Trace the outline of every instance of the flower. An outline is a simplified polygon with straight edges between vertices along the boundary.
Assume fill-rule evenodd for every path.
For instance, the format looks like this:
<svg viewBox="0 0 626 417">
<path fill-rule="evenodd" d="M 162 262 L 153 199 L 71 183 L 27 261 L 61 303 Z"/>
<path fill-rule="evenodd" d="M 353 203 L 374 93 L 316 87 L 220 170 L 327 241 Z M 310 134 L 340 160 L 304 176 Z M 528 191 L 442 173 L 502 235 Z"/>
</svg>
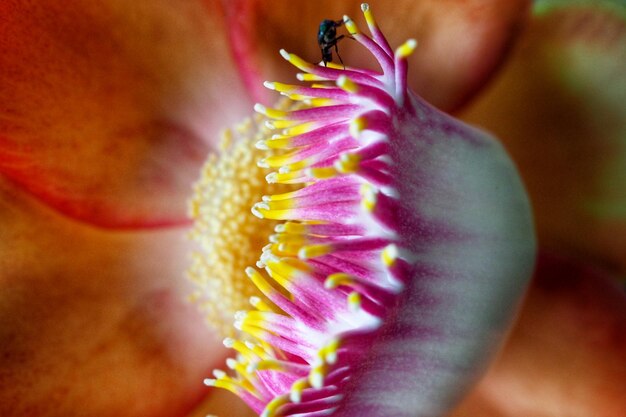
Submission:
<svg viewBox="0 0 626 417">
<path fill-rule="evenodd" d="M 0 415 L 64 415 L 168 416 L 185 414 L 207 391 L 198 383 L 223 354 L 189 307 L 178 301 L 188 291 L 180 277 L 187 261 L 185 198 L 207 151 L 217 150 L 216 131 L 246 116 L 254 101 L 270 102 L 260 86 L 263 79 L 286 79 L 288 69 L 273 57 L 281 46 L 310 58 L 320 56 L 312 36 L 303 45 L 303 27 L 313 31 L 321 20 L 356 8 L 354 4 L 320 1 L 299 3 L 299 20 L 292 19 L 293 3 L 276 0 L 269 9 L 257 2 L 91 2 L 20 2 L 9 0 L 0 4 L 0 188 L 2 259 L 0 263 Z M 457 412 L 467 415 L 617 415 L 623 407 L 623 340 L 623 297 L 612 277 L 623 273 L 619 208 L 620 172 L 619 96 L 623 93 L 619 68 L 622 10 L 605 2 L 580 2 L 544 12 L 525 24 L 526 1 L 425 2 L 396 2 L 379 18 L 393 43 L 412 36 L 421 42 L 409 73 L 410 85 L 429 101 L 446 110 L 457 110 L 485 86 L 505 98 L 523 97 L 513 109 L 491 95 L 478 102 L 495 104 L 471 119 L 486 125 L 502 119 L 500 127 L 490 126 L 507 144 L 527 181 L 533 202 L 550 196 L 555 204 L 536 204 L 540 244 L 567 256 L 539 263 L 540 271 L 502 359 Z M 239 415 L 232 399 L 210 394 L 208 409 Z M 353 41 L 342 41 L 342 57 L 348 65 L 362 66 Z M 541 164 L 519 152 L 549 142 L 545 138 L 564 138 L 560 145 L 534 151 Z M 504 116 L 515 110 L 524 124 L 506 124 Z M 516 39 L 533 39 L 523 56 Z M 541 178 L 553 179 L 557 187 L 541 187 Z M 608 210 L 584 212 L 590 205 Z M 531 67 L 533 76 L 515 70 Z M 540 81 L 522 87 L 514 82 Z M 600 147 L 589 139 L 604 138 Z M 488 114 L 503 109 L 496 119 Z M 544 127 L 525 135 L 532 126 Z"/>
<path fill-rule="evenodd" d="M 295 190 L 266 196 L 251 208 L 256 217 L 280 221 L 256 264 L 266 275 L 249 266 L 245 272 L 263 296 L 250 299 L 256 310 L 237 312 L 235 326 L 245 334 L 242 340 L 226 338 L 225 345 L 236 350 L 239 357 L 226 361 L 237 377 L 218 371 L 205 383 L 232 391 L 262 416 L 319 415 L 357 415 L 362 416 L 443 415 L 452 409 L 468 382 L 473 380 L 506 328 L 534 266 L 535 241 L 529 203 L 513 165 L 494 139 L 434 109 L 407 89 L 407 58 L 417 45 L 410 39 L 393 52 L 375 21 L 367 3 L 361 7 L 373 38 L 362 33 L 347 15 L 342 19 L 351 37 L 376 57 L 383 73 L 349 67 L 313 65 L 283 50 L 280 55 L 302 71 L 298 79 L 315 83 L 310 86 L 265 83 L 268 87 L 304 104 L 302 108 L 272 109 L 259 104 L 254 109 L 272 120 L 267 123 L 276 131 L 257 142 L 258 149 L 281 150 L 259 160 L 259 166 L 278 169 L 266 176 L 268 183 L 299 184 Z M 195 211 L 208 207 L 201 224 L 211 221 L 232 199 L 214 201 L 217 189 L 232 190 L 231 184 L 205 174 L 201 184 L 213 179 L 211 191 L 201 186 L 194 202 Z M 221 236 L 247 233 L 232 226 L 226 218 L 216 218 L 227 231 L 210 237 L 209 256 L 222 250 Z M 227 286 L 226 296 L 215 287 L 207 289 L 213 305 L 221 308 L 221 301 L 241 292 Z M 223 265 L 213 261 L 205 272 L 210 284 Z M 228 247 L 236 258 L 241 244 Z M 238 183 L 240 170 L 229 170 Z M 233 276 L 230 260 L 226 269 Z"/>
</svg>

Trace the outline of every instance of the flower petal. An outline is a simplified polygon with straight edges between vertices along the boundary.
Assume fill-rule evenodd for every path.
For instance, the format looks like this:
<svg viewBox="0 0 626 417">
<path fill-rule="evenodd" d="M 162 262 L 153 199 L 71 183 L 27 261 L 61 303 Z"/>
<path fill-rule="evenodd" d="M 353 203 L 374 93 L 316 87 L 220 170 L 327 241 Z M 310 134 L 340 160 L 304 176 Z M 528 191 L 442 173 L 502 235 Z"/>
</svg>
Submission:
<svg viewBox="0 0 626 417">
<path fill-rule="evenodd" d="M 457 417 L 483 415 L 481 406 L 474 413 L 463 414 L 481 402 L 488 404 L 487 408 L 496 409 L 498 417 L 592 416 L 608 417 L 621 415 L 626 408 L 626 362 L 623 357 L 626 350 L 626 296 L 611 274 L 599 267 L 555 254 L 543 253 L 540 257 L 534 279 L 522 312 L 502 355 L 481 384 L 471 404 L 464 404 Z"/>
<path fill-rule="evenodd" d="M 182 415 L 195 405 L 203 395 L 201 381 L 205 371 L 225 354 L 193 307 L 183 300 L 188 291 L 181 276 L 187 253 L 183 229 L 121 233 L 96 229 L 63 217 L 17 189 L 14 184 L 0 179 L 0 254 L 0 415 L 7 417 L 30 416 L 64 416 L 170 417 Z"/>
<path fill-rule="evenodd" d="M 99 4 L 81 0 L 49 1 L 38 2 L 4 1 L 0 7 L 2 22 L 0 29 L 0 86 L 0 173 L 39 199 L 67 216 L 104 227 L 148 227 L 186 222 L 185 199 L 204 157 L 214 146 L 216 133 L 224 124 L 240 119 L 251 106 L 230 54 L 221 8 L 216 2 L 193 1 L 175 5 L 167 1 L 138 2 L 112 1 Z"/>
<path fill-rule="evenodd" d="M 385 30 L 392 44 L 398 44 L 408 37 L 418 39 L 420 44 L 410 77 L 410 85 L 426 100 L 445 110 L 457 108 L 482 87 L 502 60 L 526 18 L 529 0 L 496 1 L 492 0 L 453 1 L 425 0 L 419 1 L 397 0 L 392 3 L 381 3 L 387 6 L 380 18 L 381 27 Z M 290 69 L 273 57 L 279 48 L 301 51 L 303 57 L 312 62 L 319 62 L 321 57 L 319 48 L 314 40 L 320 22 L 324 19 L 340 19 L 346 10 L 357 9 L 360 1 L 346 1 L 338 2 L 330 0 L 300 1 L 296 8 L 291 0 L 273 0 L 270 6 L 241 0 L 227 2 L 228 26 L 232 32 L 234 53 L 240 58 L 247 70 L 246 82 L 258 101 L 271 102 L 271 96 L 258 88 L 265 79 L 287 79 Z M 363 57 L 354 41 L 343 40 L 340 45 L 342 57 L 353 66 L 372 65 L 371 59 Z M 311 33 L 308 42 L 301 42 L 303 30 Z"/>
<path fill-rule="evenodd" d="M 583 253 L 625 274 L 626 267 L 626 116 L 624 103 L 626 99 L 626 73 L 623 68 L 626 57 L 626 10 L 617 3 L 580 1 L 572 5 L 562 2 L 538 11 L 513 57 L 494 84 L 469 110 L 464 117 L 468 121 L 487 127 L 501 137 L 519 165 L 536 209 L 539 238 L 545 247 L 578 254 Z"/>
</svg>

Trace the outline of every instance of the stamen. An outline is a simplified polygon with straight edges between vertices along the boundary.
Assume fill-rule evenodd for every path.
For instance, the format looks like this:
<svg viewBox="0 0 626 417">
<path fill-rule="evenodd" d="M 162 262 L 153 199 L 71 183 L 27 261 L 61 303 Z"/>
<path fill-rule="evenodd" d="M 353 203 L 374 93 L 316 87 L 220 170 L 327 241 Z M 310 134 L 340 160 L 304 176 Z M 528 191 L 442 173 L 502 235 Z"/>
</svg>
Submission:
<svg viewBox="0 0 626 417">
<path fill-rule="evenodd" d="M 289 190 L 260 193 L 261 200 L 252 205 L 252 212 L 257 218 L 283 221 L 272 225 L 258 260 L 247 263 L 260 268 L 245 267 L 245 274 L 262 295 L 246 296 L 255 310 L 236 312 L 235 327 L 241 331 L 242 339 L 225 338 L 224 344 L 238 352 L 237 360 L 231 358 L 227 364 L 237 377 L 219 371 L 205 383 L 230 390 L 240 396 L 263 416 L 329 416 L 342 400 L 341 388 L 352 376 L 356 362 L 363 358 L 373 334 L 381 325 L 403 288 L 410 265 L 398 234 L 395 181 L 393 177 L 390 140 L 395 128 L 394 122 L 406 95 L 406 59 L 415 47 L 415 41 L 408 41 L 393 54 L 377 25 L 368 6 L 364 4 L 362 9 L 372 37 L 363 34 L 349 17 L 344 16 L 345 26 L 354 39 L 367 48 L 379 62 L 383 74 L 332 64 L 316 65 L 284 50 L 279 51 L 282 57 L 304 73 L 296 78 L 315 84 L 305 86 L 265 81 L 264 86 L 298 102 L 294 107 L 254 105 L 255 112 L 273 120 L 267 124 L 274 132 L 265 131 L 262 137 L 255 139 L 257 149 L 272 153 L 255 161 L 258 169 L 271 168 L 276 170 L 265 175 L 268 184 L 294 184 Z"/>
</svg>

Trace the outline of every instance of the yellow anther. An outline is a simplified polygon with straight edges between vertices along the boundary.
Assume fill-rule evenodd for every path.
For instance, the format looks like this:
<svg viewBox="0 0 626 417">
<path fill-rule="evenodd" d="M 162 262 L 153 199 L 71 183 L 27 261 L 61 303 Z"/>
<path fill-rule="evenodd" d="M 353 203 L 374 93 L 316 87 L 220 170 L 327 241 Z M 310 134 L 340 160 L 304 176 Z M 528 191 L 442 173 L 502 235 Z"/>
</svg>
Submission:
<svg viewBox="0 0 626 417">
<path fill-rule="evenodd" d="M 291 162 L 293 153 L 282 155 L 274 155 L 264 158 L 257 163 L 259 167 L 268 168 L 278 168 Z"/>
<path fill-rule="evenodd" d="M 289 128 L 299 123 L 299 121 L 295 120 L 274 120 L 270 122 L 270 124 L 272 129 L 280 129 Z"/>
<path fill-rule="evenodd" d="M 298 257 L 301 259 L 309 259 L 326 255 L 333 252 L 332 246 L 324 244 L 318 244 L 316 245 L 310 245 L 302 247 L 298 252 Z"/>
<path fill-rule="evenodd" d="M 356 35 L 360 33 L 359 29 L 355 23 L 351 18 L 346 15 L 343 16 L 343 21 L 346 27 L 346 28 L 351 35 Z"/>
<path fill-rule="evenodd" d="M 328 79 L 326 78 L 315 74 L 307 73 L 298 73 L 297 75 L 296 73 L 296 78 L 300 81 L 310 82 L 319 81 L 325 81 Z"/>
<path fill-rule="evenodd" d="M 284 130 L 283 133 L 286 136 L 295 136 L 312 131 L 314 129 L 315 125 L 315 124 L 311 122 L 306 122 L 308 123 L 303 123 L 293 126 L 289 126 L 289 128 Z"/>
<path fill-rule="evenodd" d="M 225 389 L 238 396 L 241 392 L 241 389 L 239 385 L 233 381 L 224 379 L 218 380 L 210 379 L 208 378 L 204 380 L 204 385 Z"/>
<path fill-rule="evenodd" d="M 258 357 L 266 358 L 267 356 L 259 347 L 258 350 L 255 344 L 250 346 L 244 342 L 230 338 L 226 338 L 223 343 L 225 347 L 233 349 L 243 356 L 245 360 L 249 362 L 254 360 L 258 360 Z"/>
<path fill-rule="evenodd" d="M 283 83 L 277 82 L 270 82 L 266 81 L 263 85 L 267 88 L 278 92 L 289 93 L 298 88 L 298 86 L 290 84 Z"/>
<path fill-rule="evenodd" d="M 307 388 L 311 386 L 306 378 L 303 378 L 298 380 L 293 383 L 290 391 L 290 398 L 292 402 L 297 403 L 301 402 L 302 392 Z"/>
<path fill-rule="evenodd" d="M 268 292 L 271 293 L 276 291 L 273 288 L 265 279 L 256 269 L 251 267 L 246 267 L 245 271 L 247 275 L 258 289 L 264 293 Z"/>
<path fill-rule="evenodd" d="M 290 113 L 287 111 L 285 111 L 267 107 L 259 103 L 258 103 L 253 106 L 255 111 L 268 117 L 274 119 L 286 119 Z"/>
<path fill-rule="evenodd" d="M 275 229 L 276 232 L 294 234 L 303 234 L 307 233 L 307 225 L 300 223 L 291 222 L 287 222 L 282 224 L 277 225 Z"/>
<path fill-rule="evenodd" d="M 310 106 L 311 107 L 322 107 L 330 105 L 335 103 L 336 102 L 332 99 L 326 98 L 316 98 L 312 99 L 302 96 L 302 98 L 300 99 L 293 99 L 296 100 L 306 100 L 306 104 Z"/>
<path fill-rule="evenodd" d="M 257 217 L 264 219 L 280 220 L 284 220 L 287 218 L 292 217 L 292 210 L 288 209 L 282 210 L 273 210 L 269 209 L 267 205 L 263 203 L 258 203 L 253 206 L 251 210 L 253 214 Z"/>
<path fill-rule="evenodd" d="M 368 27 L 378 27 L 370 8 L 368 4 L 366 3 L 362 3 L 361 5 L 361 9 L 363 13 L 367 23 Z"/>
<path fill-rule="evenodd" d="M 362 188 L 362 194 L 361 205 L 365 210 L 369 212 L 373 212 L 376 206 L 377 200 L 377 193 L 373 187 L 369 187 L 364 190 Z"/>
<path fill-rule="evenodd" d="M 317 167 L 308 169 L 307 172 L 312 177 L 320 179 L 326 179 L 336 177 L 338 173 L 334 166 L 327 167 Z"/>
<path fill-rule="evenodd" d="M 358 93 L 359 89 L 359 85 L 354 82 L 347 77 L 343 75 L 342 75 L 336 80 L 337 85 L 345 91 L 349 92 L 350 93 Z"/>
<path fill-rule="evenodd" d="M 285 277 L 289 276 L 293 276 L 299 274 L 303 272 L 308 272 L 312 269 L 310 266 L 300 260 L 291 258 L 282 258 L 275 257 L 267 260 L 267 265 Z"/>
<path fill-rule="evenodd" d="M 248 380 L 251 376 L 249 372 L 248 373 L 245 364 L 242 363 L 237 361 L 232 358 L 228 358 L 227 361 L 227 365 L 230 369 L 234 370 L 239 374 Z"/>
<path fill-rule="evenodd" d="M 321 362 L 311 370 L 309 374 L 308 381 L 313 388 L 321 389 L 323 387 L 324 379 L 326 375 L 327 371 L 327 365 L 325 362 Z"/>
<path fill-rule="evenodd" d="M 278 408 L 285 404 L 289 403 L 289 396 L 285 395 L 281 395 L 276 397 L 271 401 L 267 405 L 265 409 L 261 415 L 261 417 L 272 417 L 276 415 Z"/>
<path fill-rule="evenodd" d="M 386 247 L 383 250 L 381 254 L 381 259 L 385 266 L 389 267 L 393 266 L 393 265 L 398 257 L 399 253 L 397 246 L 395 244 L 391 244 Z"/>
<path fill-rule="evenodd" d="M 347 298 L 348 304 L 349 309 L 352 311 L 357 311 L 360 309 L 361 305 L 361 296 L 358 292 L 354 291 L 349 294 Z"/>
<path fill-rule="evenodd" d="M 249 300 L 250 304 L 255 308 L 260 311 L 265 312 L 274 312 L 274 309 L 268 304 L 259 297 L 255 296 L 251 296 Z"/>
<path fill-rule="evenodd" d="M 326 65 L 326 67 L 335 69 L 339 69 L 341 70 L 345 69 L 343 65 L 332 62 L 327 62 Z"/>
<path fill-rule="evenodd" d="M 298 256 L 298 254 L 301 248 L 301 244 L 280 243 L 278 246 L 277 250 L 281 256 Z"/>
<path fill-rule="evenodd" d="M 248 334 L 248 335 L 261 341 L 265 340 L 271 334 L 267 331 L 253 326 L 246 325 L 241 326 L 241 330 Z"/>
<path fill-rule="evenodd" d="M 270 236 L 272 243 L 284 243 L 302 245 L 309 243 L 309 241 L 307 237 L 301 234 L 292 234 L 280 233 L 282 234 L 274 235 Z"/>
<path fill-rule="evenodd" d="M 293 281 L 294 275 L 298 273 L 296 269 L 285 264 L 281 262 L 267 262 L 268 272 L 273 279 L 281 286 L 289 291 L 293 287 L 292 283 Z"/>
<path fill-rule="evenodd" d="M 267 370 L 284 371 L 285 369 L 284 365 L 280 362 L 276 360 L 263 360 L 261 361 L 255 362 L 253 365 L 253 369 L 256 370 Z"/>
<path fill-rule="evenodd" d="M 356 139 L 360 136 L 360 133 L 368 127 L 368 122 L 366 118 L 364 117 L 356 117 L 350 121 L 349 127 L 349 131 L 352 137 Z"/>
<path fill-rule="evenodd" d="M 270 201 L 276 201 L 290 199 L 298 197 L 296 192 L 286 192 L 288 193 L 275 194 L 273 195 L 263 196 L 263 201 L 269 202 Z M 279 226 L 278 224 L 277 227 Z"/>
<path fill-rule="evenodd" d="M 328 343 L 327 344 L 324 350 L 325 350 L 325 361 L 329 364 L 333 364 L 336 362 L 337 358 L 337 353 L 340 347 L 341 343 L 340 344 L 340 339 L 336 338 L 334 338 Z"/>
<path fill-rule="evenodd" d="M 396 50 L 395 54 L 397 58 L 405 58 L 411 55 L 417 46 L 417 41 L 414 39 L 409 39 L 403 44 L 399 47 Z"/>
<path fill-rule="evenodd" d="M 296 67 L 304 71 L 310 70 L 314 68 L 314 65 L 306 61 L 293 53 L 289 53 L 282 48 L 280 51 L 281 56 L 286 60 Z"/>
<path fill-rule="evenodd" d="M 291 199 L 286 199 L 282 200 L 272 201 L 267 202 L 268 205 L 270 210 L 285 210 L 293 208 L 295 205 L 295 201 Z"/>
<path fill-rule="evenodd" d="M 307 167 L 311 164 L 310 160 L 305 159 L 300 161 L 285 165 L 283 166 L 289 171 L 298 171 L 303 169 Z"/>
<path fill-rule="evenodd" d="M 358 154 L 350 153 L 345 153 L 340 156 L 340 158 L 334 163 L 334 167 L 341 173 L 346 174 L 357 172 L 359 169 L 361 158 Z"/>
<path fill-rule="evenodd" d="M 265 146 L 270 149 L 281 149 L 289 146 L 292 140 L 292 138 L 287 136 L 277 136 L 263 142 Z"/>
<path fill-rule="evenodd" d="M 324 283 L 325 288 L 329 289 L 333 289 L 340 285 L 349 285 L 354 283 L 354 277 L 348 274 L 344 273 L 336 273 L 329 275 L 326 279 Z"/>
</svg>

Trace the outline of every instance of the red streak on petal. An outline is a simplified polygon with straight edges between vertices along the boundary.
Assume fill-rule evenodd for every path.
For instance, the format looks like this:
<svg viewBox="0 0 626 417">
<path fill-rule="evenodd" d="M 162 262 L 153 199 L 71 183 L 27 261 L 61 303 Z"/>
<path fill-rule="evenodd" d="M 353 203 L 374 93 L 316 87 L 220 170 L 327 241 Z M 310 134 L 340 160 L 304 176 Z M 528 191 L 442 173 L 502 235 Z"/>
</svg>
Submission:
<svg viewBox="0 0 626 417">
<path fill-rule="evenodd" d="M 255 16 L 258 12 L 259 5 L 257 1 L 234 0 L 224 3 L 226 22 L 226 26 L 229 37 L 230 49 L 233 56 L 235 65 L 248 92 L 254 101 L 267 103 L 271 103 L 271 96 L 267 89 L 263 87 L 264 78 L 260 71 L 259 56 L 256 52 L 258 40 L 253 26 Z"/>
</svg>

